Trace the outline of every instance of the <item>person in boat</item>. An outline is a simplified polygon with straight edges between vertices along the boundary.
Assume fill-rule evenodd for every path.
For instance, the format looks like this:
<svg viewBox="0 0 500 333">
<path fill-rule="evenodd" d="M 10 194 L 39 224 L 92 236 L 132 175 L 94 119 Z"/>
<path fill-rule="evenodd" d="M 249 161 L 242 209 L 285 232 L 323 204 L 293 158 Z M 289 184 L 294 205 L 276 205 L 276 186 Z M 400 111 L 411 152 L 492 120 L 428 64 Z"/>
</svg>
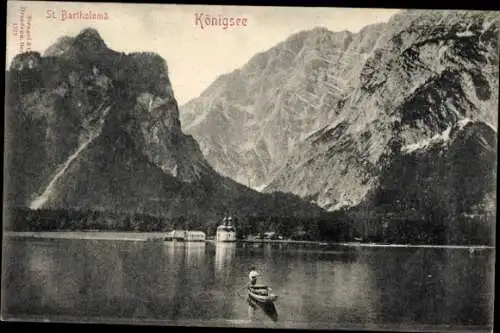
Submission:
<svg viewBox="0 0 500 333">
<path fill-rule="evenodd" d="M 250 270 L 249 277 L 249 281 L 248 286 L 251 287 L 256 285 L 257 281 L 257 279 L 260 275 L 256 270 L 256 268 L 252 266 Z"/>
<path fill-rule="evenodd" d="M 249 281 L 247 285 L 248 289 L 253 292 L 256 293 L 260 294 L 267 295 L 268 290 L 267 286 L 257 285 L 257 279 L 260 275 L 257 271 L 255 267 L 251 267 L 249 275 Z"/>
</svg>

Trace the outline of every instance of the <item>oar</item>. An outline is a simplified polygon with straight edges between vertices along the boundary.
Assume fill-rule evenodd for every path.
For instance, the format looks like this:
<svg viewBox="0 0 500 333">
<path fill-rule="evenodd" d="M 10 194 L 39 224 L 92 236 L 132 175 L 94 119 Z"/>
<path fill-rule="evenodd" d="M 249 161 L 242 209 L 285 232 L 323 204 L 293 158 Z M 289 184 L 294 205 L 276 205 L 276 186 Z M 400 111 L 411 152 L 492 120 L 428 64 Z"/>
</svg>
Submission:
<svg viewBox="0 0 500 333">
<path fill-rule="evenodd" d="M 241 296 L 239 292 L 239 291 L 247 286 L 246 284 L 240 288 L 236 289 L 236 293 L 237 293 L 239 297 L 244 298 L 244 296 Z"/>
</svg>

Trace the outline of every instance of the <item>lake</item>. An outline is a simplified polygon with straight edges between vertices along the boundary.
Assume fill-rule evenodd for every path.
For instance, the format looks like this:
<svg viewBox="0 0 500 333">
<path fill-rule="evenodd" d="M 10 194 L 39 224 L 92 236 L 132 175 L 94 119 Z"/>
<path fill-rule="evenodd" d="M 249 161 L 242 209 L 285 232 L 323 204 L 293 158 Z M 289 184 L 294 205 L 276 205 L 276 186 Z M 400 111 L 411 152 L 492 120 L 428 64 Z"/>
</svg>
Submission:
<svg viewBox="0 0 500 333">
<path fill-rule="evenodd" d="M 73 239 L 32 239 L 9 237 L 4 240 L 2 284 L 2 309 L 4 319 L 124 323 L 136 323 L 205 326 L 331 329 L 440 330 L 491 331 L 493 326 L 493 296 L 495 249 L 441 248 L 363 247 L 332 246 L 325 248 L 284 244 L 251 244 L 178 243 L 155 241 Z M 249 301 L 244 290 L 238 290 L 246 283 L 249 270 L 253 264 L 261 274 L 261 282 L 270 286 L 279 297 L 274 307 L 263 307 Z"/>
</svg>

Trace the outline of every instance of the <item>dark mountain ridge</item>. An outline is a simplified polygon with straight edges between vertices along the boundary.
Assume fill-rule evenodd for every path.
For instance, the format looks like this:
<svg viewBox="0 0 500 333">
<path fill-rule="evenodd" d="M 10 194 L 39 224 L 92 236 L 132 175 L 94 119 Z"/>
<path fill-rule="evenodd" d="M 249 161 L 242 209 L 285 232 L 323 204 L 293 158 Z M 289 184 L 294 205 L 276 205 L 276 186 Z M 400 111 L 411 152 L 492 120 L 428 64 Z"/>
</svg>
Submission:
<svg viewBox="0 0 500 333">
<path fill-rule="evenodd" d="M 149 52 L 127 54 L 110 50 L 95 29 L 85 29 L 75 37 L 64 37 L 48 49 L 43 56 L 36 52 L 17 55 L 6 74 L 7 89 L 6 178 L 6 203 L 8 207 L 30 207 L 34 209 L 77 209 L 137 213 L 168 217 L 188 216 L 198 220 L 218 219 L 227 214 L 242 216 L 264 215 L 271 216 L 317 216 L 323 210 L 290 194 L 261 194 L 216 173 L 206 161 L 193 137 L 182 133 L 178 108 L 169 79 L 166 62 L 159 55 Z"/>
</svg>

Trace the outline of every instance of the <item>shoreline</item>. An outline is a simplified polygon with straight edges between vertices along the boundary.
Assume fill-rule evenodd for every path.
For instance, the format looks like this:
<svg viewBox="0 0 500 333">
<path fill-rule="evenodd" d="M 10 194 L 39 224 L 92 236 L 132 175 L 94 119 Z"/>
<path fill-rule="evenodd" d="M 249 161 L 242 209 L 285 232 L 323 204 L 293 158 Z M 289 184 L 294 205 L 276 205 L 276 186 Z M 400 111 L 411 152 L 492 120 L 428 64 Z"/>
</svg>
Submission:
<svg viewBox="0 0 500 333">
<path fill-rule="evenodd" d="M 71 239 L 94 240 L 116 240 L 139 241 L 155 241 L 162 240 L 167 236 L 167 232 L 118 232 L 96 231 L 52 231 L 20 232 L 4 231 L 4 237 L 34 238 L 37 239 Z"/>
<path fill-rule="evenodd" d="M 156 241 L 169 242 L 164 240 L 169 232 L 124 232 L 94 231 L 52 231 L 22 232 L 4 231 L 4 237 L 42 239 L 70 239 L 93 240 L 113 240 L 136 241 Z M 315 245 L 323 247 L 332 246 L 357 247 L 378 248 L 388 247 L 397 248 L 437 248 L 460 249 L 495 249 L 495 246 L 479 245 L 443 245 L 421 244 L 392 244 L 372 243 L 350 242 L 331 242 L 309 241 L 287 240 L 238 240 L 233 244 L 279 244 L 302 245 Z M 214 240 L 207 240 L 206 239 L 205 243 L 217 244 Z"/>
</svg>

